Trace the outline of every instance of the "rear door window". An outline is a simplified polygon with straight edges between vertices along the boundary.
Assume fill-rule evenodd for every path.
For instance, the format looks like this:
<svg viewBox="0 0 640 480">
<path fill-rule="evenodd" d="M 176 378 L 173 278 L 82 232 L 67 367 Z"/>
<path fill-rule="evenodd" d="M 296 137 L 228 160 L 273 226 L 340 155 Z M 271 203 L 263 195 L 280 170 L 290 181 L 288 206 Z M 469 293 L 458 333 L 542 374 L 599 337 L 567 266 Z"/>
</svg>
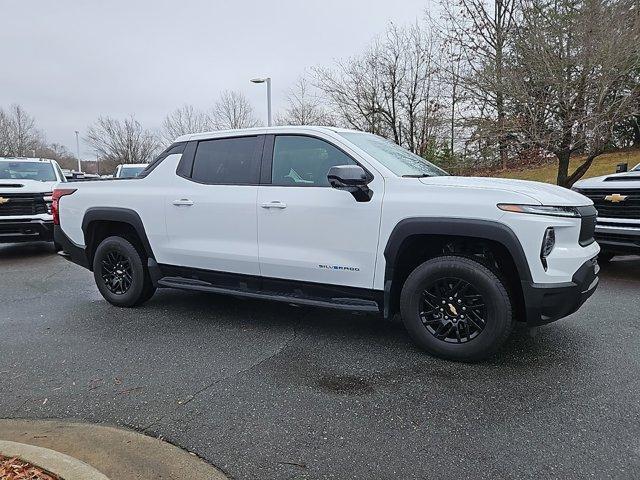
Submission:
<svg viewBox="0 0 640 480">
<path fill-rule="evenodd" d="M 197 182 L 212 185 L 257 185 L 259 172 L 258 151 L 259 142 L 257 136 L 249 136 L 245 137 L 227 138 L 199 141 L 194 158 L 191 179 Z"/>
</svg>

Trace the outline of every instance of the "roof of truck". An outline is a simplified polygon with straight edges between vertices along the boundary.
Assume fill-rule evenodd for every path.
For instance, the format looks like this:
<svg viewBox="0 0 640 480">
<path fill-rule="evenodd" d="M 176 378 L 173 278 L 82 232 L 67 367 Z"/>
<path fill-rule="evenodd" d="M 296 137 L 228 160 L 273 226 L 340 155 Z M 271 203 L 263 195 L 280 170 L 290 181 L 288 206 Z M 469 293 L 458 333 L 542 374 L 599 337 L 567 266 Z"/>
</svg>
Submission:
<svg viewBox="0 0 640 480">
<path fill-rule="evenodd" d="M 30 157 L 0 157 L 0 161 L 1 160 L 16 162 L 50 162 L 54 161 L 54 160 L 46 158 Z"/>
<path fill-rule="evenodd" d="M 192 140 L 200 140 L 210 138 L 215 138 L 236 136 L 245 135 L 254 135 L 276 133 L 307 133 L 312 132 L 327 133 L 358 132 L 355 130 L 335 127 L 323 126 L 273 126 L 271 127 L 258 127 L 243 129 L 239 129 L 212 131 L 197 133 L 183 135 L 177 138 L 174 142 L 182 142 Z"/>
</svg>

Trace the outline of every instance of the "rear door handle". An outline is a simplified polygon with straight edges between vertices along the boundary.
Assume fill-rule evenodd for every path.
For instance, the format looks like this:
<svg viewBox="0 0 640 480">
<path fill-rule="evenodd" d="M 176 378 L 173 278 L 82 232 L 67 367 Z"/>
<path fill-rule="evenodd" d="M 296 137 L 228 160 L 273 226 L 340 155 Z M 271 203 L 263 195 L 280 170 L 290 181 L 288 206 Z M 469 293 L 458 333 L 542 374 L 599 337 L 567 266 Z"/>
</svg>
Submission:
<svg viewBox="0 0 640 480">
<path fill-rule="evenodd" d="M 261 204 L 261 207 L 264 208 L 268 209 L 273 208 L 280 209 L 284 209 L 288 206 L 286 204 L 279 201 L 274 201 L 270 202 L 266 202 Z"/>
<path fill-rule="evenodd" d="M 195 203 L 191 200 L 187 199 L 178 199 L 171 202 L 176 206 L 191 206 Z"/>
</svg>

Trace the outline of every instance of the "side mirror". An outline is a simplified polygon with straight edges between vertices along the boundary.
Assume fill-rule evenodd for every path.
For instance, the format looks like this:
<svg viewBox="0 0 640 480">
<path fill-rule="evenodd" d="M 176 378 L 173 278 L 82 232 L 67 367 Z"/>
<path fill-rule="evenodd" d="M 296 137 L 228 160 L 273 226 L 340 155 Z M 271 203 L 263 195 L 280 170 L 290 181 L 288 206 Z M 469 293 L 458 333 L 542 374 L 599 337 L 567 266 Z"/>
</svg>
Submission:
<svg viewBox="0 0 640 480">
<path fill-rule="evenodd" d="M 371 200 L 374 192 L 368 186 L 369 181 L 366 173 L 364 169 L 357 165 L 343 165 L 341 166 L 334 166 L 330 168 L 327 177 L 330 184 L 333 188 L 347 191 L 353 195 L 357 202 L 365 202 Z"/>
<path fill-rule="evenodd" d="M 621 163 L 616 165 L 616 173 L 623 173 L 628 171 L 628 164 L 626 163 Z"/>
</svg>

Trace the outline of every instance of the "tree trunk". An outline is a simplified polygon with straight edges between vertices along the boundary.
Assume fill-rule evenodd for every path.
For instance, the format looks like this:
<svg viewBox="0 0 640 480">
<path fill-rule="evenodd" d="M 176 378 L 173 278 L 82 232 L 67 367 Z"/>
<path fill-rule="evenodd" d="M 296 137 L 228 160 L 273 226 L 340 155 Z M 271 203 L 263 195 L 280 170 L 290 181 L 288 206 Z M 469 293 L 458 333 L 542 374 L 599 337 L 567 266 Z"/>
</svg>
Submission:
<svg viewBox="0 0 640 480">
<path fill-rule="evenodd" d="M 573 184 L 583 177 L 588 170 L 592 164 L 594 160 L 599 154 L 593 154 L 588 156 L 588 158 L 568 177 L 563 185 L 567 188 L 572 188 Z"/>
<path fill-rule="evenodd" d="M 496 99 L 496 106 L 498 125 L 498 138 L 499 152 L 502 169 L 506 170 L 508 166 L 508 156 L 505 133 L 505 122 L 506 114 L 505 109 L 503 69 L 504 65 L 503 48 L 505 43 L 504 34 L 501 26 L 503 17 L 505 13 L 503 2 L 495 1 L 495 21 L 496 25 L 495 40 L 495 61 Z"/>
<path fill-rule="evenodd" d="M 633 131 L 633 148 L 640 148 L 640 116 L 634 116 L 632 125 Z"/>
<path fill-rule="evenodd" d="M 450 135 L 451 135 L 450 144 L 450 153 L 453 158 L 454 147 L 455 127 L 455 113 L 457 88 L 457 84 L 454 78 L 454 81 L 452 91 L 451 112 Z"/>
<path fill-rule="evenodd" d="M 569 166 L 570 158 L 570 150 L 564 150 L 557 153 L 556 154 L 558 161 L 557 185 L 563 186 L 567 183 Z"/>
</svg>

